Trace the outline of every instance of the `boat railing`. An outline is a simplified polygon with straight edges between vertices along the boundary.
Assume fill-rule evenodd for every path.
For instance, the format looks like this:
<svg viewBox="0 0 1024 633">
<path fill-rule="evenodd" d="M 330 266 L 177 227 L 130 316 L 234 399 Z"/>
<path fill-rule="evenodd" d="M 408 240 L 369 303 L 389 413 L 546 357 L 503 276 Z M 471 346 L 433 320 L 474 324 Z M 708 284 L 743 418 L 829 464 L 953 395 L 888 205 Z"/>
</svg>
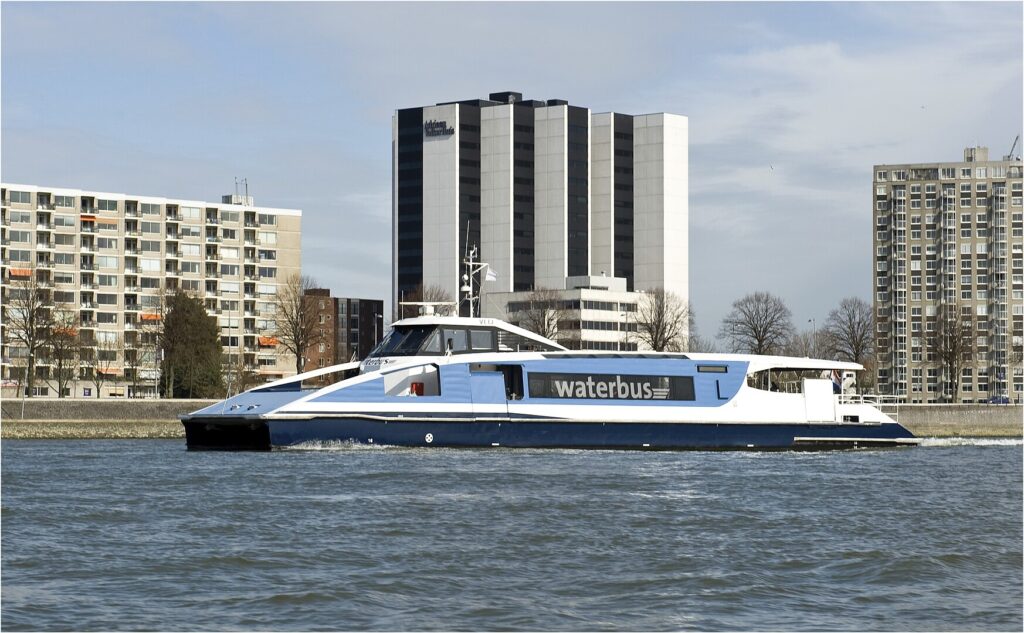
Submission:
<svg viewBox="0 0 1024 633">
<path fill-rule="evenodd" d="M 836 396 L 838 404 L 865 404 L 873 406 L 890 417 L 895 421 L 898 421 L 899 407 L 901 399 L 899 395 L 877 394 L 845 393 Z"/>
</svg>

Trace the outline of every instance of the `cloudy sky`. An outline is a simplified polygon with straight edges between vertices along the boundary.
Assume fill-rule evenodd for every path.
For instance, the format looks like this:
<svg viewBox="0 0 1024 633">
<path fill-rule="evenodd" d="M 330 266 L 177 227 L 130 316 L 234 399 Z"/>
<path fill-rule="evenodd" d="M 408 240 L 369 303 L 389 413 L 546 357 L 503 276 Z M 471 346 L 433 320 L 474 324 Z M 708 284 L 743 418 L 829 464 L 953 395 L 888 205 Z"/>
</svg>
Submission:
<svg viewBox="0 0 1024 633">
<path fill-rule="evenodd" d="M 562 98 L 599 112 L 672 112 L 690 117 L 690 297 L 703 334 L 714 335 L 734 299 L 759 289 L 784 297 L 799 328 L 815 317 L 820 324 L 843 296 L 871 297 L 871 169 L 873 164 L 959 160 L 966 145 L 989 145 L 994 156 L 1005 154 L 1022 127 L 1022 3 L 1000 3 L 373 3 L 158 3 L 58 4 L 5 2 L 2 7 L 2 164 L 4 182 L 210 200 L 234 191 L 234 177 L 246 177 L 259 205 L 303 209 L 303 269 L 338 295 L 384 297 L 390 284 L 390 121 L 393 110 L 514 89 L 528 98 Z"/>
</svg>

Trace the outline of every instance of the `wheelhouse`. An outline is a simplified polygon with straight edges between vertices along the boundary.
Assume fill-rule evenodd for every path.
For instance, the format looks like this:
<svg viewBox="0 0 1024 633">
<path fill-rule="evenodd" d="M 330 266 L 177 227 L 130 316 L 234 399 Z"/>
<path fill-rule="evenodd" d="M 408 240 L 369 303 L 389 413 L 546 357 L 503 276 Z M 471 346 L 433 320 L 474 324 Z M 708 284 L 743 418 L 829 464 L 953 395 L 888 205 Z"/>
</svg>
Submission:
<svg viewBox="0 0 1024 633">
<path fill-rule="evenodd" d="M 437 357 L 451 355 L 510 352 L 548 352 L 565 351 L 564 347 L 529 331 L 492 319 L 473 319 L 454 317 L 425 317 L 397 321 L 389 333 L 364 361 L 363 371 L 374 370 L 384 365 L 412 357 Z"/>
</svg>

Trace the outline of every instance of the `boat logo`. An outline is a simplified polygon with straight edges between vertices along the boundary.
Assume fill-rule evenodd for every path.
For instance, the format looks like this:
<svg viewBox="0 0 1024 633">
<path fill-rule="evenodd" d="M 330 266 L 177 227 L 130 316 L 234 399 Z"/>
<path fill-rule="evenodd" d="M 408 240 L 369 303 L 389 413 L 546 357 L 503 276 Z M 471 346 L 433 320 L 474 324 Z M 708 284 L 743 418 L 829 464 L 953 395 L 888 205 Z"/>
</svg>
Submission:
<svg viewBox="0 0 1024 633">
<path fill-rule="evenodd" d="M 425 436 L 425 442 L 429 444 L 433 442 L 434 437 L 432 433 L 427 433 Z"/>
<path fill-rule="evenodd" d="M 530 397 L 539 398 L 618 400 L 694 400 L 693 379 L 688 376 L 661 376 L 570 374 L 536 373 L 531 372 L 529 376 Z"/>
</svg>

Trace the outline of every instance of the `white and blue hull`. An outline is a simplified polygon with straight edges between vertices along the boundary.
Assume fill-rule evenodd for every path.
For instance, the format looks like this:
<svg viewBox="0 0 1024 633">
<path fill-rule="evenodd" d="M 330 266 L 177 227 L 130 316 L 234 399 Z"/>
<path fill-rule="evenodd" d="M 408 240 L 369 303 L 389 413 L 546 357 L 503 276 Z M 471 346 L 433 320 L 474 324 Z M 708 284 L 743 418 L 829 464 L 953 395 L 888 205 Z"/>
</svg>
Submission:
<svg viewBox="0 0 1024 633">
<path fill-rule="evenodd" d="M 668 356 L 605 357 L 597 354 L 518 354 L 472 355 L 439 361 L 413 363 L 367 374 L 319 390 L 301 391 L 294 385 L 256 389 L 183 418 L 189 449 L 268 449 L 334 442 L 413 447 L 630 449 L 635 450 L 785 450 L 848 448 L 910 444 L 916 440 L 909 431 L 871 405 L 834 394 L 830 380 L 804 378 L 795 394 L 758 388 L 751 359 Z M 791 365 L 809 360 L 774 360 Z"/>
<path fill-rule="evenodd" d="M 599 422 L 574 422 L 520 419 L 506 422 L 444 419 L 386 420 L 375 417 L 258 420 L 232 419 L 185 422 L 191 448 L 258 450 L 326 443 L 351 443 L 386 446 L 470 448 L 549 448 L 647 450 L 796 450 L 896 446 L 914 442 L 914 436 L 899 424 L 843 423 L 818 424 Z"/>
</svg>

